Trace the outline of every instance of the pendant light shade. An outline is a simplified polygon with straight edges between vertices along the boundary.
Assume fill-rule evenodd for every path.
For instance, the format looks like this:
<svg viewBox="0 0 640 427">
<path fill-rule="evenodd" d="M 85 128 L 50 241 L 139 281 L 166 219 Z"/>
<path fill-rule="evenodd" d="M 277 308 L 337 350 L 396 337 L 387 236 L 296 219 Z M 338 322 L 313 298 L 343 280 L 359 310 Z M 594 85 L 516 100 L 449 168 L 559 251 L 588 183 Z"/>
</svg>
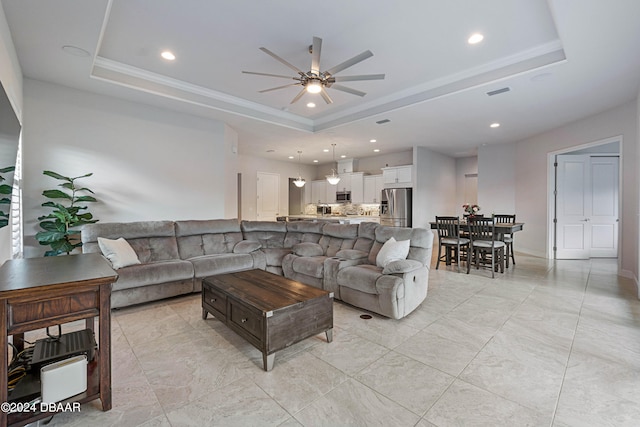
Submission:
<svg viewBox="0 0 640 427">
<path fill-rule="evenodd" d="M 298 178 L 296 178 L 293 182 L 296 186 L 296 187 L 300 188 L 304 187 L 305 183 L 306 183 L 305 179 L 302 178 L 300 172 L 300 160 L 302 151 L 298 151 L 299 158 L 298 161 Z"/>
<path fill-rule="evenodd" d="M 332 168 L 331 173 L 331 175 L 326 175 L 327 182 L 331 185 L 336 185 L 339 183 L 340 179 L 339 175 L 337 175 L 336 171 L 337 170 Z M 331 144 L 333 148 L 333 161 L 335 164 L 335 143 Z"/>
</svg>

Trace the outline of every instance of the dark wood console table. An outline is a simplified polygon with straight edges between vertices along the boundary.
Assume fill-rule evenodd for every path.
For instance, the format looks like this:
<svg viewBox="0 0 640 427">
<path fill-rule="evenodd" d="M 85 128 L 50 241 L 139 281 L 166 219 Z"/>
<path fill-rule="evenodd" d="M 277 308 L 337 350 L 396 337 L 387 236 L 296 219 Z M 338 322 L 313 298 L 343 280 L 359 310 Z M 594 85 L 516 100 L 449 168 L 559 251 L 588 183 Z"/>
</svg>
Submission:
<svg viewBox="0 0 640 427">
<path fill-rule="evenodd" d="M 13 336 L 14 345 L 20 349 L 24 347 L 23 338 L 25 332 L 79 320 L 86 319 L 87 328 L 93 330 L 95 316 L 99 319 L 98 351 L 94 359 L 88 366 L 88 386 L 85 392 L 68 400 L 82 403 L 100 398 L 104 412 L 112 408 L 111 389 L 111 367 L 110 306 L 111 284 L 117 280 L 117 274 L 106 259 L 96 253 L 65 256 L 9 260 L 0 267 L 0 326 L 5 332 L 0 334 L 0 402 L 7 402 L 8 396 L 7 381 L 8 337 Z M 8 414 L 0 411 L 0 427 L 11 425 L 23 425 L 50 416 L 50 413 L 30 412 Z"/>
</svg>

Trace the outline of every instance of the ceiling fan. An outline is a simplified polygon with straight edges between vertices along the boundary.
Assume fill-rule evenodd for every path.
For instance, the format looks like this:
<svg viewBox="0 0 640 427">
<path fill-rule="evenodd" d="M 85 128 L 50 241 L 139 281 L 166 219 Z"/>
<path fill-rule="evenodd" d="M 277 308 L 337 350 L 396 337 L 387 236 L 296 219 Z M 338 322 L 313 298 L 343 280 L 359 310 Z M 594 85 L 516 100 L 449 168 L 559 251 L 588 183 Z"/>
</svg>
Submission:
<svg viewBox="0 0 640 427">
<path fill-rule="evenodd" d="M 335 76 L 335 74 L 360 62 L 374 55 L 368 50 L 350 59 L 324 71 L 320 71 L 320 60 L 322 39 L 318 37 L 313 37 L 313 44 L 309 46 L 309 50 L 312 55 L 311 67 L 310 71 L 305 72 L 264 47 L 259 48 L 278 61 L 297 72 L 298 76 L 293 77 L 283 75 L 246 71 L 241 73 L 297 80 L 296 83 L 289 84 L 259 91 L 261 93 L 277 90 L 293 86 L 303 86 L 302 90 L 292 99 L 291 104 L 295 103 L 303 96 L 305 92 L 314 93 L 319 93 L 327 104 L 331 104 L 333 102 L 325 88 L 331 88 L 362 97 L 367 94 L 361 91 L 340 85 L 335 82 L 371 80 L 379 80 L 384 79 L 385 74 L 377 74 L 346 76 Z"/>
</svg>

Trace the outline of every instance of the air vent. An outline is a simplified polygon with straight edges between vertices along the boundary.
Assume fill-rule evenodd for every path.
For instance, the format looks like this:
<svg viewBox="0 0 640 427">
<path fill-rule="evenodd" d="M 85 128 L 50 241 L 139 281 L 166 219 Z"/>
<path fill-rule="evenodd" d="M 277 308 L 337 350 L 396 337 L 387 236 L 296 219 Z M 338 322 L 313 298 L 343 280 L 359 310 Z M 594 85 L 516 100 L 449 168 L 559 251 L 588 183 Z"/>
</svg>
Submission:
<svg viewBox="0 0 640 427">
<path fill-rule="evenodd" d="M 382 125 L 380 124 L 385 124 L 391 121 L 388 119 L 382 119 L 384 120 L 376 121 L 377 124 Z"/>
<path fill-rule="evenodd" d="M 511 91 L 509 87 L 505 87 L 503 88 L 487 92 L 488 97 L 489 96 L 492 96 L 507 92 Z"/>
</svg>

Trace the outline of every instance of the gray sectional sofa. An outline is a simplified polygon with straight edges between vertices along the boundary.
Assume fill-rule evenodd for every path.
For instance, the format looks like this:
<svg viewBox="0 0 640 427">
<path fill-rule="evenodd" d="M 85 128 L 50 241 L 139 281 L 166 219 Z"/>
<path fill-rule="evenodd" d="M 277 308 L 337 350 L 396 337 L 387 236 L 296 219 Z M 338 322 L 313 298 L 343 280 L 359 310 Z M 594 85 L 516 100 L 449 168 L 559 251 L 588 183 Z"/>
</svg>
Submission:
<svg viewBox="0 0 640 427">
<path fill-rule="evenodd" d="M 300 221 L 296 222 L 239 221 L 235 219 L 214 220 L 154 221 L 119 223 L 98 223 L 85 226 L 82 231 L 83 252 L 101 252 L 97 238 L 116 239 L 123 237 L 135 251 L 141 263 L 117 269 L 119 277 L 112 289 L 112 307 L 116 308 L 198 291 L 202 289 L 201 279 L 211 275 L 257 268 L 333 292 L 335 298 L 364 309 L 395 319 L 402 318 L 412 311 L 426 298 L 433 237 L 432 230 L 390 227 L 368 222 L 354 225 Z M 388 263 L 384 268 L 376 265 L 376 259 L 382 247 L 391 237 L 399 241 L 410 241 L 407 258 Z"/>
</svg>

